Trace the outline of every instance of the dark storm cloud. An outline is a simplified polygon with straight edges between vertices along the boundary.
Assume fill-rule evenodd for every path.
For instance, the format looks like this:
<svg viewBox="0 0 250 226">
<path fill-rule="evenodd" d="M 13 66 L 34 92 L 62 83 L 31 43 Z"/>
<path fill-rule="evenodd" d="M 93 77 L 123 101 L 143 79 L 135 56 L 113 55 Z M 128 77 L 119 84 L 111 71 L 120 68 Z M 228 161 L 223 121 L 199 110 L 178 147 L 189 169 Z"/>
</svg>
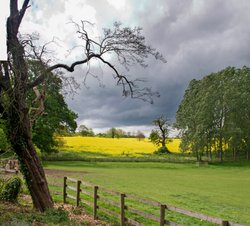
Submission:
<svg viewBox="0 0 250 226">
<path fill-rule="evenodd" d="M 151 104 L 139 100 L 123 97 L 121 87 L 116 87 L 115 84 L 102 82 L 105 83 L 105 87 L 100 87 L 97 85 L 98 81 L 92 82 L 88 89 L 84 88 L 84 87 L 80 90 L 78 95 L 72 101 L 68 101 L 71 108 L 78 112 L 79 117 L 79 121 L 84 120 L 91 123 L 93 125 L 87 125 L 99 128 L 104 127 L 118 127 L 134 125 L 145 125 L 145 122 L 151 123 L 152 119 L 151 117 L 153 109 Z"/>
<path fill-rule="evenodd" d="M 186 88 L 190 80 L 194 78 L 200 79 L 201 77 L 229 66 L 241 67 L 245 65 L 249 66 L 250 58 L 250 52 L 248 46 L 250 39 L 250 29 L 249 25 L 250 17 L 250 2 L 246 0 L 237 0 L 225 1 L 221 0 L 199 1 L 166 0 L 150 1 L 132 1 L 128 1 L 134 4 L 133 11 L 128 21 L 123 21 L 125 24 L 133 21 L 132 25 L 138 25 L 143 27 L 146 40 L 164 54 L 168 62 L 165 64 L 158 62 L 151 58 L 148 60 L 148 69 L 133 68 L 129 73 L 137 77 L 145 77 L 149 81 L 143 86 L 150 86 L 155 90 L 160 91 L 161 97 L 156 99 L 153 105 L 138 100 L 124 99 L 121 95 L 121 89 L 114 87 L 114 83 L 111 78 L 103 81 L 105 88 L 99 88 L 97 83 L 90 81 L 90 90 L 82 89 L 79 95 L 75 97 L 74 101 L 69 101 L 70 106 L 79 114 L 79 122 L 89 122 L 91 127 L 115 127 L 143 125 L 149 125 L 154 118 L 162 114 L 165 115 L 173 121 L 175 117 L 175 113 L 180 103 Z M 107 18 L 106 24 L 111 23 L 112 13 L 108 4 L 98 1 L 99 5 L 93 0 L 91 4 L 96 8 L 98 18 Z M 114 11 L 114 20 L 119 20 L 119 13 Z M 103 77 L 109 76 L 109 72 L 105 71 Z"/>
</svg>

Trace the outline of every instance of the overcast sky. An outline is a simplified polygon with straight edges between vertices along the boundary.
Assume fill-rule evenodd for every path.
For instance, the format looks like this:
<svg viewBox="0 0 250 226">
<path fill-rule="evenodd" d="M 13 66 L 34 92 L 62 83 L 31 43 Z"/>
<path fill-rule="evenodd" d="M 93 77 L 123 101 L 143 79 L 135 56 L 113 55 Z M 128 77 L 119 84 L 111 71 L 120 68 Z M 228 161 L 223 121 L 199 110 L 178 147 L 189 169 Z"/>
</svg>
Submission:
<svg viewBox="0 0 250 226">
<path fill-rule="evenodd" d="M 128 73 L 135 78 L 146 78 L 147 82 L 141 86 L 150 86 L 155 91 L 159 91 L 161 98 L 154 98 L 154 105 L 141 101 L 122 97 L 121 87 L 116 87 L 110 71 L 106 68 L 97 67 L 95 73 L 100 75 L 98 80 L 88 75 L 86 86 L 83 85 L 83 78 L 86 73 L 86 68 L 79 67 L 73 74 L 81 84 L 81 88 L 75 96 L 67 96 L 67 101 L 71 109 L 78 114 L 78 124 L 84 124 L 97 132 L 105 130 L 111 127 L 116 127 L 132 131 L 142 130 L 147 133 L 154 118 L 163 114 L 174 122 L 176 111 L 190 80 L 195 78 L 199 79 L 204 76 L 222 69 L 228 66 L 242 67 L 244 65 L 249 66 L 250 58 L 250 51 L 249 47 L 250 39 L 250 0 L 244 0 L 108 0 L 46 0 L 40 1 L 34 0 L 27 12 L 20 32 L 27 32 L 36 31 L 40 33 L 42 40 L 51 40 L 54 36 L 59 40 L 58 53 L 59 60 L 69 62 L 77 57 L 77 52 L 66 58 L 66 50 L 78 44 L 73 25 L 68 23 L 71 19 L 75 21 L 88 20 L 96 25 L 91 30 L 91 35 L 98 37 L 102 27 L 111 27 L 114 21 L 120 21 L 127 26 L 142 26 L 147 43 L 153 46 L 165 56 L 167 63 L 156 62 L 152 57 L 148 59 L 148 68 L 133 67 Z"/>
</svg>

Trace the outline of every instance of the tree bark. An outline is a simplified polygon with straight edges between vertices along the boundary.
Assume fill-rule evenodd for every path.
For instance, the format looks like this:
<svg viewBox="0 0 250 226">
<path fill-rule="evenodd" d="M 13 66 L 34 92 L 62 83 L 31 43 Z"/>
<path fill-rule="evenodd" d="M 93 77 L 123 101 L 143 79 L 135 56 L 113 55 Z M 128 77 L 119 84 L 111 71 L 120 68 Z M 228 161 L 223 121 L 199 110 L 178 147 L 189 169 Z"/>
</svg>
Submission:
<svg viewBox="0 0 250 226">
<path fill-rule="evenodd" d="M 224 161 L 223 160 L 223 139 L 222 130 L 221 132 L 220 130 L 219 139 L 219 154 L 220 162 Z M 222 125 L 220 129 L 221 130 L 222 129 Z"/>
<path fill-rule="evenodd" d="M 29 1 L 27 0 L 24 1 L 22 9 L 18 11 L 18 0 L 10 0 L 10 15 L 7 21 L 7 40 L 8 52 L 10 56 L 9 63 L 11 66 L 11 73 L 13 77 L 13 80 L 6 89 L 9 98 L 8 111 L 8 119 L 10 140 L 13 148 L 19 159 L 21 167 L 21 170 L 24 176 L 32 198 L 34 207 L 40 211 L 44 211 L 45 209 L 53 207 L 53 202 L 48 187 L 44 171 L 39 158 L 32 142 L 32 132 L 28 107 L 26 102 L 26 98 L 28 89 L 28 71 L 24 56 L 24 48 L 17 37 L 20 24 L 28 5 Z"/>
<path fill-rule="evenodd" d="M 53 203 L 48 187 L 44 171 L 41 164 L 40 160 L 35 150 L 32 140 L 30 121 L 29 115 L 27 109 L 23 106 L 26 106 L 24 100 L 21 95 L 17 97 L 9 110 L 10 117 L 9 118 L 9 125 L 11 130 L 10 135 L 12 146 L 15 152 L 18 156 L 21 168 L 21 172 L 23 173 L 27 185 L 31 195 L 34 207 L 40 211 L 44 211 L 48 208 L 53 208 Z"/>
</svg>

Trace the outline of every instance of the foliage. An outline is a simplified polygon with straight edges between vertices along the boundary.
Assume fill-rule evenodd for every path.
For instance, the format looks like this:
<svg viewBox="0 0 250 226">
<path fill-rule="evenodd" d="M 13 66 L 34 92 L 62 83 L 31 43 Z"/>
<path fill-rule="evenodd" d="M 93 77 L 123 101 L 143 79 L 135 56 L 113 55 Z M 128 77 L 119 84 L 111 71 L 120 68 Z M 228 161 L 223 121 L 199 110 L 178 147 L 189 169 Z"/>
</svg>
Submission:
<svg viewBox="0 0 250 226">
<path fill-rule="evenodd" d="M 99 152 L 83 152 L 65 151 L 61 151 L 57 153 L 53 153 L 49 155 L 43 156 L 43 161 L 73 161 L 94 162 L 159 162 L 190 163 L 194 163 L 195 161 L 195 157 L 185 154 L 175 153 L 171 153 L 171 155 L 153 153 L 151 154 L 144 154 L 142 153 L 139 155 L 134 156 L 129 154 L 123 153 L 125 154 L 119 155 L 111 155 L 103 154 Z"/>
<path fill-rule="evenodd" d="M 152 130 L 149 136 L 149 139 L 150 141 L 158 146 L 161 142 L 160 141 L 160 136 L 157 130 Z"/>
<path fill-rule="evenodd" d="M 134 136 L 140 141 L 141 141 L 145 139 L 147 137 L 144 135 L 145 134 L 140 131 L 137 131 L 137 134 Z"/>
<path fill-rule="evenodd" d="M 158 146 L 162 143 L 161 138 L 159 134 L 159 131 L 157 130 L 152 130 L 150 134 L 149 139 L 150 141 Z M 161 154 L 168 153 L 170 152 L 168 148 L 166 146 L 162 146 L 160 147 L 153 153 L 157 154 Z"/>
<path fill-rule="evenodd" d="M 10 149 L 10 143 L 8 139 L 7 138 L 6 132 L 7 134 L 6 121 L 4 119 L 0 119 L 0 151 L 5 151 L 9 149 Z"/>
<path fill-rule="evenodd" d="M 16 206 L 13 203 L 13 207 L 11 209 L 5 208 L 5 207 L 1 208 L 1 202 L 0 204 L 0 208 L 2 212 L 1 213 L 0 220 L 3 224 L 4 221 L 6 223 L 2 225 L 16 225 L 20 226 L 35 225 L 58 225 L 73 226 L 78 225 L 72 220 L 71 222 L 68 215 L 69 215 L 67 211 L 61 207 L 52 209 L 52 208 L 46 210 L 44 213 L 38 212 L 33 209 L 33 211 L 26 203 L 25 206 L 20 205 Z M 4 203 L 6 207 L 6 203 Z"/>
<path fill-rule="evenodd" d="M 103 134 L 96 134 L 100 137 L 115 138 L 138 138 L 139 140 L 143 140 L 145 137 L 145 135 L 140 131 L 135 132 L 137 133 L 131 132 L 127 132 L 119 128 L 115 128 L 113 127 L 111 128 Z"/>
<path fill-rule="evenodd" d="M 14 202 L 16 202 L 21 188 L 22 182 L 22 180 L 18 177 L 13 177 L 6 181 L 4 185 L 1 190 L 0 197 L 1 200 L 9 201 Z"/>
<path fill-rule="evenodd" d="M 6 135 L 3 129 L 1 127 L 0 130 L 0 152 L 2 150 L 6 151 L 8 149 L 9 145 Z"/>
<path fill-rule="evenodd" d="M 113 138 L 118 138 L 127 137 L 126 132 L 121 129 L 112 127 L 112 128 L 109 129 L 106 133 L 106 137 Z"/>
<path fill-rule="evenodd" d="M 1 194 L 5 184 L 5 179 L 1 177 L 0 178 L 0 194 Z"/>
<path fill-rule="evenodd" d="M 80 135 L 83 136 L 90 136 L 91 137 L 95 135 L 92 129 L 93 128 L 88 128 L 88 127 L 84 125 L 80 125 L 78 129 Z"/>
<path fill-rule="evenodd" d="M 156 154 L 165 154 L 170 152 L 166 146 L 164 147 L 157 148 L 159 149 L 154 152 Z"/>
<path fill-rule="evenodd" d="M 56 224 L 65 223 L 69 221 L 68 214 L 68 212 L 61 207 L 57 208 L 58 209 L 54 208 L 50 208 L 45 211 L 45 218 L 44 223 L 52 223 Z"/>
<path fill-rule="evenodd" d="M 170 127 L 170 125 L 168 121 L 164 116 L 161 116 L 153 120 L 153 124 L 156 128 L 152 130 L 149 137 L 150 141 L 158 146 L 161 145 L 162 148 L 158 150 L 158 152 L 163 153 L 170 153 L 170 152 L 166 146 L 166 143 L 171 142 L 171 139 L 168 138 Z"/>
<path fill-rule="evenodd" d="M 218 157 L 222 160 L 226 150 L 232 150 L 235 156 L 240 152 L 245 152 L 249 157 L 250 139 L 249 127 L 250 125 L 250 120 L 249 116 L 250 112 L 250 89 L 248 85 L 250 82 L 250 69 L 246 67 L 239 69 L 233 67 L 229 67 L 221 71 L 209 75 L 200 80 L 191 80 L 183 98 L 176 115 L 176 127 L 182 131 L 182 148 L 192 150 L 196 155 L 199 160 L 204 153 L 204 152 L 211 156 L 214 150 L 218 152 Z"/>
<path fill-rule="evenodd" d="M 55 139 L 54 134 L 67 135 L 74 132 L 77 126 L 76 121 L 77 115 L 72 111 L 68 107 L 61 92 L 63 83 L 62 78 L 58 77 L 62 75 L 54 73 L 50 73 L 46 81 L 46 87 L 38 86 L 42 93 L 44 88 L 46 99 L 44 103 L 45 109 L 46 114 L 42 114 L 40 117 L 34 118 L 33 129 L 33 141 L 38 148 L 43 152 L 49 153 L 55 151 L 59 144 L 57 140 Z M 41 67 L 37 61 L 29 61 L 30 71 L 30 77 L 32 77 L 35 72 Z M 34 92 L 30 91 L 29 96 L 29 103 L 31 110 L 35 98 Z M 32 111 L 31 116 L 32 118 Z"/>
</svg>

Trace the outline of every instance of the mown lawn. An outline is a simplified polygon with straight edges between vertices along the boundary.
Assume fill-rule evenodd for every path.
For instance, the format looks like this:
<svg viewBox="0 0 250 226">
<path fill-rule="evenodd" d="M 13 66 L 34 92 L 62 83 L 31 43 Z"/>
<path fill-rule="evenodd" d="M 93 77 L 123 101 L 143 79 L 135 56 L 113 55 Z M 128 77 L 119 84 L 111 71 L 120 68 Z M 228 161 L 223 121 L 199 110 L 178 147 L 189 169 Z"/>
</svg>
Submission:
<svg viewBox="0 0 250 226">
<path fill-rule="evenodd" d="M 155 200 L 164 203 L 173 205 L 197 212 L 248 225 L 250 225 L 250 164 L 244 163 L 236 165 L 225 164 L 219 165 L 211 165 L 198 167 L 193 164 L 161 163 L 132 163 L 126 162 L 122 163 L 116 162 L 83 162 L 71 161 L 64 162 L 45 162 L 45 169 L 51 169 L 77 171 L 73 174 L 75 178 L 88 181 L 110 189 L 129 194 L 135 194 L 139 196 Z"/>
</svg>

